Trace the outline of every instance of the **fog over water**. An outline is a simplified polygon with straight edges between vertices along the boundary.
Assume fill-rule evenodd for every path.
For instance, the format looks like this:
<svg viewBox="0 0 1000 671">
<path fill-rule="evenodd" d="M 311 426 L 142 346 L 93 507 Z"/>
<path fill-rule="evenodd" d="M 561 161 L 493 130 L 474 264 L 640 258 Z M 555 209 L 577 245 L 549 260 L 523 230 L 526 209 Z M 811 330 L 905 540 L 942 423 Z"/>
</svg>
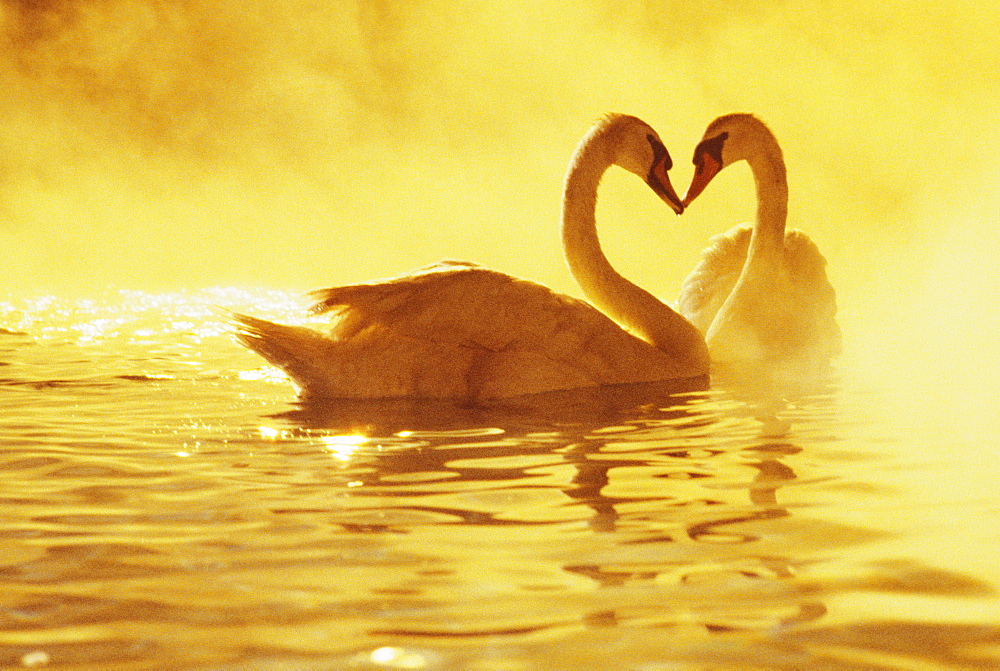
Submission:
<svg viewBox="0 0 1000 671">
<path fill-rule="evenodd" d="M 125 288 L 155 291 L 221 285 L 280 287 L 300 290 L 390 275 L 445 257 L 471 260 L 579 295 L 562 259 L 557 230 L 562 175 L 575 143 L 594 119 L 609 110 L 637 114 L 657 128 L 674 157 L 673 183 L 682 192 L 691 175 L 690 154 L 708 120 L 728 111 L 752 111 L 770 124 L 786 151 L 791 192 L 790 225 L 805 229 L 824 251 L 838 293 L 849 359 L 864 373 L 913 375 L 917 360 L 929 378 L 972 375 L 994 361 L 997 297 L 995 202 L 1000 9 L 981 3 L 892 2 L 888 3 L 632 2 L 226 2 L 6 0 L 0 18 L 5 44 L 0 72 L 6 92 L 0 101 L 0 231 L 2 288 L 6 293 L 82 295 Z M 753 217 L 753 195 L 748 169 L 727 170 L 682 218 L 677 218 L 629 174 L 610 173 L 601 194 L 599 221 L 608 254 L 625 274 L 669 301 L 710 235 Z"/>
</svg>

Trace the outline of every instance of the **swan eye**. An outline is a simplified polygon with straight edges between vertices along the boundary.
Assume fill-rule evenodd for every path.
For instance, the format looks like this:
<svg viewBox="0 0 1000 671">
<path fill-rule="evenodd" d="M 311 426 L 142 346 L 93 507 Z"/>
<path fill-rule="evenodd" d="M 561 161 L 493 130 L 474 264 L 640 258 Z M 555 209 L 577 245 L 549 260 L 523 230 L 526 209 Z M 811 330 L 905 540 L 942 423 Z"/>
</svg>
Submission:
<svg viewBox="0 0 1000 671">
<path fill-rule="evenodd" d="M 694 154 L 693 163 L 699 168 L 703 166 L 706 155 L 712 159 L 719 165 L 722 166 L 722 152 L 723 146 L 728 137 L 728 132 L 724 132 L 719 135 L 709 139 L 704 140 L 697 145 Z"/>
<path fill-rule="evenodd" d="M 646 179 L 648 185 L 679 214 L 683 212 L 683 207 L 670 182 L 667 172 L 672 166 L 672 161 L 666 148 L 655 136 L 650 134 L 647 138 L 653 151 L 653 161 Z"/>
<path fill-rule="evenodd" d="M 655 136 L 651 134 L 647 134 L 647 140 L 651 146 L 653 153 L 653 165 L 654 167 L 663 161 L 663 170 L 668 170 L 673 167 L 671 158 L 668 151 L 659 139 Z"/>
</svg>

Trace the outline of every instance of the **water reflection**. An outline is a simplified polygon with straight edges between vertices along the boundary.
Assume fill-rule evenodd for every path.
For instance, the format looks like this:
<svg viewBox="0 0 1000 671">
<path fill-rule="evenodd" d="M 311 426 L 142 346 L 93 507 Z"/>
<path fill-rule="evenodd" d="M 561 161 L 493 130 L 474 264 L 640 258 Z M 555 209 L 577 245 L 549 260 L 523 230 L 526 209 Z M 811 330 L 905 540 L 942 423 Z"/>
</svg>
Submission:
<svg viewBox="0 0 1000 671">
<path fill-rule="evenodd" d="M 613 395 L 561 394 L 556 403 L 509 405 L 499 408 L 459 408 L 431 402 L 410 402 L 405 406 L 429 428 L 402 433 L 417 444 L 361 455 L 368 466 L 352 496 L 356 505 L 334 517 L 343 529 L 359 533 L 414 533 L 417 526 L 507 527 L 509 543 L 527 526 L 553 526 L 557 535 L 583 522 L 590 532 L 611 534 L 611 545 L 600 545 L 613 560 L 581 561 L 580 551 L 560 563 L 563 571 L 604 588 L 624 588 L 632 584 L 675 585 L 689 591 L 727 584 L 733 576 L 745 580 L 784 581 L 795 576 L 794 561 L 771 548 L 761 557 L 743 547 L 762 543 L 758 523 L 788 517 L 788 509 L 778 502 L 778 491 L 797 476 L 781 458 L 801 452 L 801 447 L 759 436 L 763 423 L 746 423 L 748 445 L 727 445 L 714 437 L 732 421 L 745 422 L 748 410 L 736 402 L 727 413 L 717 394 L 684 392 L 653 398 L 649 388 L 618 388 Z M 419 624 L 374 630 L 380 636 L 423 637 L 509 635 L 569 626 L 565 618 L 527 624 L 518 616 L 500 627 L 491 615 L 478 623 L 469 613 L 464 626 Z M 359 422 L 346 411 L 371 418 L 370 408 L 386 405 L 364 403 L 331 410 L 305 407 L 282 416 L 308 430 L 356 428 Z M 634 614 L 635 605 L 582 613 L 576 621 L 588 627 L 649 619 L 669 622 L 677 613 L 668 606 L 665 614 Z M 826 609 L 811 597 L 796 601 L 796 590 L 783 589 L 789 602 L 776 622 L 801 622 L 822 616 Z M 709 631 L 744 630 L 728 615 L 702 624 Z M 854 534 L 854 542 L 872 537 L 862 530 L 829 529 L 842 541 Z M 590 544 L 577 530 L 569 539 L 571 545 Z M 757 472 L 749 481 L 734 480 L 734 472 Z M 398 405 L 392 404 L 387 416 L 398 422 Z M 471 487 L 480 494 L 460 495 Z"/>
<path fill-rule="evenodd" d="M 667 402 L 611 404 L 570 403 L 554 432 L 552 414 L 538 424 L 524 408 L 476 409 L 442 423 L 434 412 L 420 416 L 435 430 L 405 432 L 408 439 L 431 442 L 377 455 L 357 495 L 378 497 L 376 505 L 353 510 L 396 520 L 396 524 L 338 523 L 358 533 L 414 533 L 415 525 L 459 525 L 467 529 L 503 526 L 505 543 L 523 544 L 525 527 L 548 526 L 564 537 L 545 553 L 568 576 L 590 582 L 599 592 L 545 586 L 546 606 L 524 615 L 522 597 L 484 612 L 460 598 L 462 621 L 412 616 L 367 631 L 388 649 L 405 650 L 442 639 L 471 640 L 500 636 L 518 640 L 548 632 L 627 630 L 636 626 L 674 632 L 683 652 L 670 655 L 738 665 L 740 659 L 722 651 L 734 640 L 692 648 L 692 626 L 713 637 L 770 631 L 777 639 L 822 620 L 828 613 L 825 597 L 856 590 L 918 594 L 984 595 L 988 587 L 957 574 L 908 563 L 872 566 L 862 578 L 819 580 L 800 577 L 815 556 L 881 538 L 877 531 L 799 516 L 795 496 L 783 497 L 785 489 L 821 484 L 830 478 L 800 476 L 790 462 L 806 450 L 795 441 L 796 428 L 812 412 L 822 414 L 833 402 L 831 382 L 797 395 L 786 391 L 779 398 L 745 394 L 745 390 L 677 394 Z M 461 507 L 405 502 L 464 490 L 469 486 L 503 496 L 464 497 Z M 285 420 L 305 419 L 303 426 L 317 431 L 330 415 L 286 413 Z M 418 580 L 407 587 L 407 595 L 430 597 L 436 588 Z M 846 660 L 826 655 L 831 668 L 855 668 L 857 647 Z M 611 542 L 596 544 L 580 535 L 580 522 L 589 532 L 608 536 Z M 460 572 L 435 572 L 461 593 Z M 523 492 L 555 489 L 523 508 Z M 799 641 L 799 659 L 821 659 Z M 333 427 L 343 428 L 343 411 L 335 413 Z M 497 504 L 493 510 L 475 509 L 475 504 Z M 566 604 L 575 604 L 576 615 L 567 617 Z M 541 516 L 536 506 L 541 500 L 549 510 Z M 541 645 L 550 660 L 553 648 Z M 984 641 L 996 634 L 984 631 Z"/>
<path fill-rule="evenodd" d="M 634 668 L 916 668 L 935 664 L 988 669 L 998 628 L 922 621 L 870 607 L 872 614 L 845 612 L 845 604 L 902 598 L 938 604 L 943 614 L 962 599 L 996 604 L 989 586 L 939 561 L 897 553 L 879 519 L 852 512 L 851 506 L 909 506 L 895 492 L 872 485 L 863 468 L 892 459 L 881 447 L 855 437 L 835 378 L 803 388 L 716 382 L 712 390 L 634 387 L 561 394 L 480 408 L 441 403 L 382 402 L 290 407 L 293 390 L 265 376 L 241 375 L 253 362 L 225 339 L 192 341 L 186 333 L 141 341 L 71 342 L 8 334 L 0 338 L 4 489 L 0 541 L 0 666 L 214 668 L 394 668 L 607 668 L 609 659 Z"/>
<path fill-rule="evenodd" d="M 687 395 L 706 390 L 708 386 L 707 379 L 699 379 L 637 384 L 616 385 L 536 394 L 484 404 L 468 404 L 461 401 L 422 399 L 349 399 L 315 402 L 299 402 L 297 408 L 275 415 L 304 428 L 348 432 L 356 431 L 374 435 L 390 435 L 404 431 L 457 431 L 497 425 L 518 427 L 522 431 L 583 424 L 595 427 L 612 424 L 620 419 L 631 417 L 638 412 L 656 412 L 686 403 Z"/>
</svg>

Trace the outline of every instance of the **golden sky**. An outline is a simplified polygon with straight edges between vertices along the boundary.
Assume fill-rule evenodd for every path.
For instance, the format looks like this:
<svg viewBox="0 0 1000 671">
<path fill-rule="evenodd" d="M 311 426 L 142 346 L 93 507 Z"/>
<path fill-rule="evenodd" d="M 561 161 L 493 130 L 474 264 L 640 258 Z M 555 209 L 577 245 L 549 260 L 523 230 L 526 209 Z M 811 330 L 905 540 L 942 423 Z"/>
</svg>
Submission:
<svg viewBox="0 0 1000 671">
<path fill-rule="evenodd" d="M 325 0 L 3 0 L 0 11 L 3 38 L 0 146 L 0 290 L 10 292 L 83 292 L 117 288 L 156 290 L 229 284 L 306 289 L 390 275 L 443 258 L 467 259 L 580 295 L 562 260 L 558 232 L 561 180 L 575 143 L 594 120 L 608 111 L 636 114 L 657 128 L 674 158 L 673 184 L 682 193 L 691 177 L 690 155 L 708 121 L 724 112 L 751 111 L 769 123 L 785 150 L 791 190 L 790 225 L 806 230 L 826 255 L 845 319 L 896 335 L 884 314 L 907 320 L 929 310 L 936 322 L 996 312 L 996 208 L 1000 50 L 1000 8 L 981 1 L 829 2 L 581 0 L 539 3 L 535 0 Z M 598 212 L 605 249 L 623 273 L 670 301 L 709 237 L 754 215 L 749 172 L 740 165 L 724 172 L 682 218 L 677 218 L 640 182 L 626 173 L 608 174 Z"/>
</svg>

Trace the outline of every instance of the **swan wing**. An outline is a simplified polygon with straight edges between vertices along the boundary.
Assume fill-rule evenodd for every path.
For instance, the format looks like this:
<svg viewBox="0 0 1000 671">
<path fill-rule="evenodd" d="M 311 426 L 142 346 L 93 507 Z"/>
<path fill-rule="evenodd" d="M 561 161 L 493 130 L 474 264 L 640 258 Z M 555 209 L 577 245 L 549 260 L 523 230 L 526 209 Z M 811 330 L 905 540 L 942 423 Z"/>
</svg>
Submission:
<svg viewBox="0 0 1000 671">
<path fill-rule="evenodd" d="M 551 307 L 553 293 L 545 287 L 467 262 L 442 261 L 393 278 L 320 290 L 310 294 L 317 299 L 313 313 L 331 313 L 337 316 L 331 331 L 332 338 L 347 341 L 369 331 L 390 331 L 394 334 L 436 342 L 500 350 L 532 328 L 527 319 L 544 304 Z"/>
<path fill-rule="evenodd" d="M 498 398 L 577 387 L 676 379 L 678 364 L 656 348 L 628 333 L 588 303 L 555 292 L 541 285 L 468 263 L 443 262 L 388 280 L 314 291 L 317 312 L 330 312 L 337 316 L 329 335 L 304 327 L 281 325 L 237 314 L 239 340 L 290 375 L 307 397 L 389 397 L 400 396 Z"/>
<path fill-rule="evenodd" d="M 783 262 L 783 282 L 779 284 L 776 306 L 786 305 L 792 307 L 781 312 L 785 335 L 790 350 L 798 349 L 794 355 L 823 360 L 839 355 L 841 350 L 841 333 L 836 319 L 837 307 L 835 291 L 828 279 L 826 272 L 827 261 L 808 235 L 798 229 L 790 229 L 786 232 Z"/>
<path fill-rule="evenodd" d="M 732 291 L 740 275 L 745 262 L 752 230 L 752 225 L 739 225 L 726 232 L 712 237 L 702 255 L 702 259 L 684 280 L 677 303 L 678 311 L 696 326 L 702 333 L 706 333 L 716 315 Z"/>
<path fill-rule="evenodd" d="M 826 275 L 826 260 L 810 237 L 796 228 L 786 231 L 781 268 L 776 268 L 766 284 L 727 308 L 727 320 L 736 320 L 738 332 L 754 333 L 761 349 L 783 357 L 830 358 L 840 353 L 841 335 L 836 318 L 837 310 L 835 292 Z M 699 263 L 684 281 L 678 300 L 678 310 L 704 333 L 708 332 L 720 310 L 727 301 L 742 273 L 752 232 L 752 225 L 741 225 L 712 238 Z M 717 339 L 721 325 L 715 329 Z"/>
</svg>

